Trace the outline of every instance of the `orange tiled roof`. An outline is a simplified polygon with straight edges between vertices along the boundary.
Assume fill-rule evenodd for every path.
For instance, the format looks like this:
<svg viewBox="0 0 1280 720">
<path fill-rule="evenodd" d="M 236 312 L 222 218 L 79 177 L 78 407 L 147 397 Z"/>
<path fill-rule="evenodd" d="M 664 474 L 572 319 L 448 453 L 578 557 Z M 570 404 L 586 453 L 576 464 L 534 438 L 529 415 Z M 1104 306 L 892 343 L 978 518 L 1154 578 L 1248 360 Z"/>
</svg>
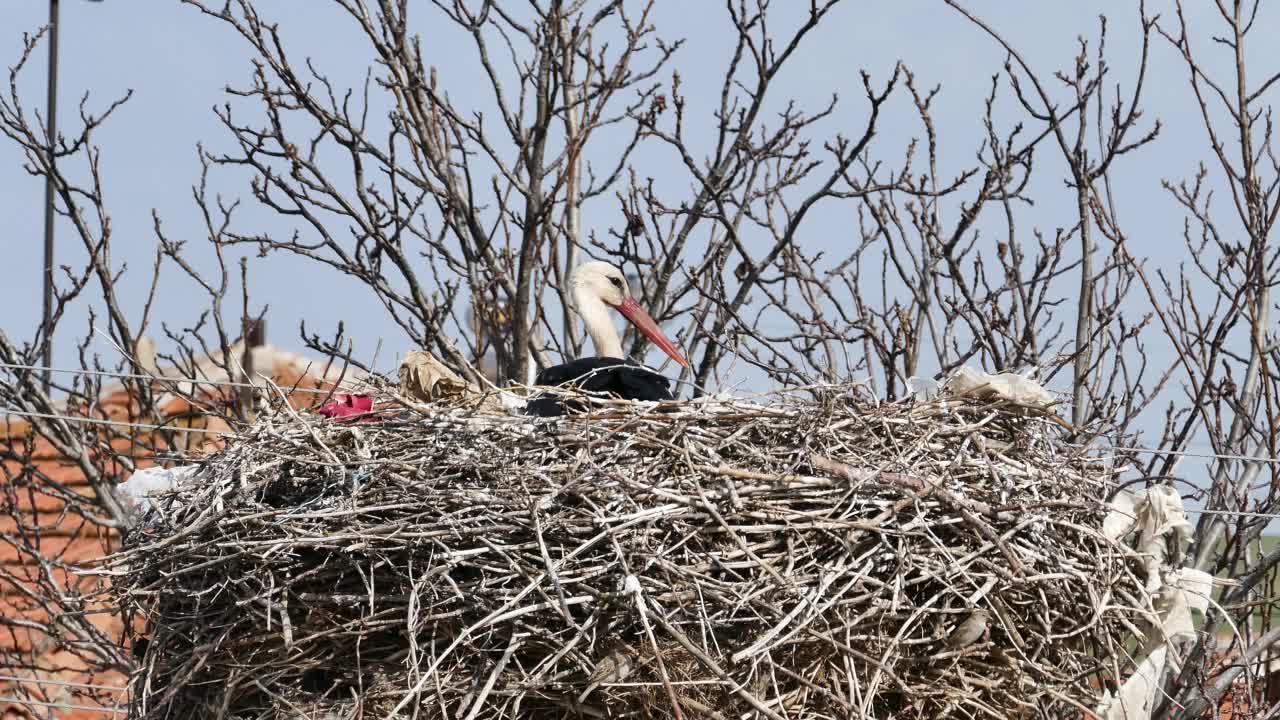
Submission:
<svg viewBox="0 0 1280 720">
<path fill-rule="evenodd" d="M 29 455 L 34 468 L 59 487 L 55 493 L 47 483 L 39 487 L 17 487 L 12 481 L 22 470 L 13 460 L 0 466 L 0 615 L 39 622 L 47 620 L 47 611 L 30 597 L 40 573 L 20 547 L 30 545 L 68 569 L 55 568 L 51 575 L 59 582 L 87 593 L 103 591 L 101 578 L 77 577 L 70 568 L 112 550 L 114 535 L 91 520 L 69 511 L 68 498 L 93 496 L 94 491 L 76 464 L 63 457 L 47 440 L 37 437 Z M 126 680 L 117 674 L 93 675 L 75 655 L 52 646 L 40 633 L 14 626 L 0 627 L 0 658 L 22 656 L 49 670 L 29 673 L 33 679 L 122 687 Z M 336 367 L 267 345 L 253 349 L 253 366 L 258 376 L 268 377 L 287 392 L 294 387 L 305 390 L 331 389 L 342 375 Z M 172 426 L 226 430 L 225 422 L 192 405 L 180 393 L 191 392 L 191 384 L 177 379 L 183 373 L 168 371 L 160 375 L 169 379 L 151 383 L 159 413 Z M 12 680 L 0 680 L 0 698 L 22 695 L 33 700 L 64 705 L 95 706 L 94 694 L 108 702 L 113 693 L 63 685 L 22 684 L 23 694 Z M 123 383 L 103 388 L 91 413 L 63 406 L 63 412 L 125 422 L 141 422 L 137 400 Z M 27 418 L 0 416 L 0 443 L 22 456 L 30 429 Z M 129 453 L 140 467 L 150 466 L 149 453 L 161 440 L 155 432 L 140 442 L 121 439 L 113 441 L 116 450 Z M 182 447 L 171 449 L 192 455 L 214 450 L 221 444 L 218 434 L 180 432 Z M 214 383 L 232 380 L 219 366 L 219 355 L 202 358 L 196 365 L 196 378 Z M 123 638 L 123 619 L 105 607 L 91 622 L 109 637 Z M 0 700 L 0 720 L 48 716 L 47 710 Z M 201 385 L 201 394 L 212 404 L 227 402 L 227 387 Z M 64 710 L 57 718 L 97 720 L 107 717 L 100 710 Z M 324 396 L 316 393 L 295 393 L 288 397 L 295 407 L 310 406 Z M 230 350 L 238 357 L 243 348 L 238 344 Z M 357 374 L 348 372 L 345 379 L 357 379 Z"/>
</svg>

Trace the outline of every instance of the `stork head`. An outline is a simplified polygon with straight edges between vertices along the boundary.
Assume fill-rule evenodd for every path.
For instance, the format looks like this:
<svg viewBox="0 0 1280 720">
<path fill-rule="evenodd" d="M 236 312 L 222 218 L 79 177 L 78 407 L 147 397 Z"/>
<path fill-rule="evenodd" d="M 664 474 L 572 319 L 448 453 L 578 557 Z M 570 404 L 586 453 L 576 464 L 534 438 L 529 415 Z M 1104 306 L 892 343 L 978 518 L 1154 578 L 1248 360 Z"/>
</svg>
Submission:
<svg viewBox="0 0 1280 720">
<path fill-rule="evenodd" d="M 584 310 L 584 304 L 595 300 L 617 310 L 642 333 L 676 362 L 684 367 L 689 367 L 689 363 L 673 342 L 667 338 L 655 321 L 636 301 L 632 295 L 625 277 L 621 270 L 606 262 L 595 261 L 585 263 L 577 267 L 570 278 L 572 293 L 578 312 L 590 323 L 591 319 Z"/>
<path fill-rule="evenodd" d="M 611 307 L 620 308 L 626 300 L 632 297 L 625 277 L 621 270 L 607 262 L 595 261 L 579 265 L 570 278 L 575 298 L 581 293 L 587 293 L 596 297 Z"/>
</svg>

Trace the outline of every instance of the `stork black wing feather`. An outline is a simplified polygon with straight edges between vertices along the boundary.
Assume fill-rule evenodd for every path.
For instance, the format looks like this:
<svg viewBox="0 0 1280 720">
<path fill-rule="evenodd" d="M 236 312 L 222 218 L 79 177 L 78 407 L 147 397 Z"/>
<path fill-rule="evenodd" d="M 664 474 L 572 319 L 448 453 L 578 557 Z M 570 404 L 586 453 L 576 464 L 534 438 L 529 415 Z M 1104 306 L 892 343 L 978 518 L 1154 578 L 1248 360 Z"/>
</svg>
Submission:
<svg viewBox="0 0 1280 720">
<path fill-rule="evenodd" d="M 617 358 L 599 357 L 588 357 L 545 369 L 537 375 L 536 384 L 542 386 L 570 385 L 584 391 L 604 393 L 630 400 L 661 401 L 674 399 L 668 379 L 634 362 Z M 526 414 L 543 417 L 563 415 L 567 409 L 564 402 L 557 394 L 546 392 L 530 400 L 526 407 Z"/>
</svg>

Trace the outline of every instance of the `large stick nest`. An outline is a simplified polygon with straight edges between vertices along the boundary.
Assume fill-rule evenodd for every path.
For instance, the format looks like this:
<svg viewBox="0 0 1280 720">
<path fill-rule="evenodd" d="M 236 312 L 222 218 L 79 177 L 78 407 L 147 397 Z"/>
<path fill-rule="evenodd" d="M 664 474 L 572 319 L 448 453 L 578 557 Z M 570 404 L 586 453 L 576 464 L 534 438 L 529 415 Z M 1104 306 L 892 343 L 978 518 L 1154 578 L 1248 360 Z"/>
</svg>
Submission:
<svg viewBox="0 0 1280 720">
<path fill-rule="evenodd" d="M 1114 482 L 1110 467 L 1069 444 L 1042 411 L 959 399 L 880 404 L 841 388 L 771 399 L 768 404 L 710 400 L 657 409 L 615 402 L 590 414 L 543 422 L 446 403 L 423 405 L 385 395 L 374 422 L 345 422 L 283 412 L 267 416 L 203 467 L 196 479 L 162 500 L 117 559 L 120 601 L 146 619 L 133 715 L 150 718 L 707 718 L 1005 718 L 1079 716 L 1120 673 L 1146 596 L 1125 551 L 1098 532 Z M 958 624 L 987 614 L 987 631 L 960 648 L 947 640 Z"/>
</svg>

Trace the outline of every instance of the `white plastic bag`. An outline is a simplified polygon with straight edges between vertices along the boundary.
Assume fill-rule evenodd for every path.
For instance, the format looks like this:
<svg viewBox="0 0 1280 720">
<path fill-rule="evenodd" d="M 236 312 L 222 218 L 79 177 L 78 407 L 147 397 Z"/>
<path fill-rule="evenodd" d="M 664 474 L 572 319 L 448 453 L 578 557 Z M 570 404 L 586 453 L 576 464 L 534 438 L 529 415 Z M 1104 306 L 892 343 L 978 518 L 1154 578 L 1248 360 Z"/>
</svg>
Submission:
<svg viewBox="0 0 1280 720">
<path fill-rule="evenodd" d="M 947 389 L 957 396 L 980 398 L 994 398 L 1013 402 L 1020 405 L 1032 407 L 1046 407 L 1056 402 L 1056 397 L 1033 380 L 1011 373 L 1003 373 L 992 375 L 966 366 L 955 372 L 947 382 Z"/>
<path fill-rule="evenodd" d="M 1160 697 L 1162 677 L 1177 666 L 1169 661 L 1172 643 L 1195 637 L 1194 612 L 1204 613 L 1210 600 L 1214 578 L 1207 573 L 1191 568 L 1172 568 L 1175 557 L 1168 557 L 1167 536 L 1173 533 L 1177 552 L 1185 546 L 1191 529 L 1182 500 L 1175 490 L 1166 486 L 1150 487 L 1142 497 L 1121 491 L 1112 502 L 1112 509 L 1103 525 L 1103 533 L 1113 540 L 1120 540 L 1134 532 L 1138 533 L 1137 550 L 1146 558 L 1148 582 L 1158 620 L 1146 639 L 1151 650 L 1113 697 L 1109 693 L 1100 705 L 1098 715 L 1108 720 L 1148 720 Z"/>
<path fill-rule="evenodd" d="M 152 467 L 139 470 L 134 473 L 124 482 L 118 485 L 120 492 L 140 513 L 144 513 L 152 508 L 151 499 L 167 492 L 177 489 L 195 477 L 199 468 L 198 464 L 172 468 Z"/>
</svg>

